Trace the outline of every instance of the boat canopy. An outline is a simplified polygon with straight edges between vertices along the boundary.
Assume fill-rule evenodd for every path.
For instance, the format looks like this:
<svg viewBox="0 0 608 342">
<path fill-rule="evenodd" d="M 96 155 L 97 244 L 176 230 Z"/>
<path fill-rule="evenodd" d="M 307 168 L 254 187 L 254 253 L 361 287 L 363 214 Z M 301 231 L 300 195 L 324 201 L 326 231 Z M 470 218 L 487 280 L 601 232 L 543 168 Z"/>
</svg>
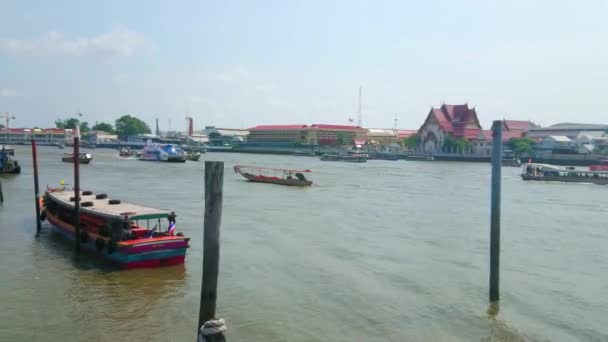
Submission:
<svg viewBox="0 0 608 342">
<path fill-rule="evenodd" d="M 307 172 L 311 172 L 313 171 L 309 169 L 303 170 L 291 169 L 271 168 L 254 166 L 236 165 L 235 167 L 234 165 L 234 170 L 238 172 L 238 170 L 242 169 L 259 170 L 279 171 L 282 172 L 294 172 L 294 173 L 298 172 L 303 173 Z"/>
<path fill-rule="evenodd" d="M 81 191 L 81 202 L 92 202 L 93 206 L 80 207 L 81 212 L 99 216 L 103 216 L 109 218 L 115 218 L 123 220 L 139 220 L 165 218 L 169 215 L 168 211 L 131 204 L 122 202 L 118 204 L 109 204 L 109 198 L 100 199 L 96 199 L 95 194 L 89 195 L 83 195 Z M 69 208 L 74 208 L 74 202 L 69 199 L 74 196 L 74 191 L 62 190 L 49 192 L 49 195 L 52 199 Z"/>
</svg>

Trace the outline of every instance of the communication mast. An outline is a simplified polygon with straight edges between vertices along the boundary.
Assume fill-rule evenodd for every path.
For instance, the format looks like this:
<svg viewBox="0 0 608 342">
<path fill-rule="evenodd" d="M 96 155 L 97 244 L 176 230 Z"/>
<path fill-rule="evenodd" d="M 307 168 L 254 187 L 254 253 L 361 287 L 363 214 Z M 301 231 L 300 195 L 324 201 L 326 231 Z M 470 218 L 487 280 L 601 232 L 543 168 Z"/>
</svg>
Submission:
<svg viewBox="0 0 608 342">
<path fill-rule="evenodd" d="M 359 87 L 358 107 L 357 125 L 360 127 L 362 127 L 362 86 Z"/>
</svg>

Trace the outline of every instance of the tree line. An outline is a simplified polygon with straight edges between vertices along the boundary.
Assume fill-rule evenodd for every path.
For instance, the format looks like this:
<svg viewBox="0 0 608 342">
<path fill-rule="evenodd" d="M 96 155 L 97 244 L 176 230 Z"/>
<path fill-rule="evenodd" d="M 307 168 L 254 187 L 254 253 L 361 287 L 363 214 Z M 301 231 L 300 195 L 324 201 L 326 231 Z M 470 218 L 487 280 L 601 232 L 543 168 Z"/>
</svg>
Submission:
<svg viewBox="0 0 608 342">
<path fill-rule="evenodd" d="M 111 134 L 115 134 L 120 137 L 124 137 L 151 133 L 151 130 L 147 123 L 136 117 L 129 115 L 124 115 L 116 120 L 115 120 L 114 125 L 106 122 L 99 122 L 90 127 L 88 122 L 84 121 L 82 122 L 76 118 L 58 119 L 54 122 L 57 128 L 66 129 L 75 129 L 78 124 L 81 132 L 86 134 L 86 133 L 92 130 L 95 131 L 102 131 Z"/>
</svg>

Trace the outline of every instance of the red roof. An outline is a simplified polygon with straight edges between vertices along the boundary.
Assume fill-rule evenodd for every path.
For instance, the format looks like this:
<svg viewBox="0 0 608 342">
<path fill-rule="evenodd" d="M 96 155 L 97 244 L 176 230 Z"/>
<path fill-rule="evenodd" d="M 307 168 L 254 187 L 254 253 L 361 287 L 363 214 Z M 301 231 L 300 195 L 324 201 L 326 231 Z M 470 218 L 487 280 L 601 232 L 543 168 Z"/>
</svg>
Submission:
<svg viewBox="0 0 608 342">
<path fill-rule="evenodd" d="M 72 129 L 68 129 L 50 128 L 40 129 L 42 128 L 0 128 L 0 132 L 21 133 L 48 133 L 46 134 L 53 133 L 60 133 L 62 134 L 66 132 L 66 131 L 71 133 Z"/>
<path fill-rule="evenodd" d="M 341 130 L 364 130 L 366 129 L 357 126 L 347 125 L 340 125 L 320 124 L 314 124 L 309 127 L 314 128 L 322 129 Z"/>
<path fill-rule="evenodd" d="M 247 130 L 252 131 L 266 131 L 289 130 L 316 129 L 337 130 L 367 130 L 358 126 L 342 125 L 316 124 L 309 126 L 303 124 L 301 125 L 259 125 Z"/>
<path fill-rule="evenodd" d="M 295 125 L 293 124 L 291 125 L 260 125 L 247 129 L 250 131 L 254 131 L 285 130 L 300 130 L 306 128 L 308 128 L 308 126 L 303 124 L 299 125 Z"/>
<path fill-rule="evenodd" d="M 401 139 L 409 137 L 416 134 L 418 132 L 415 130 L 406 130 L 396 129 L 395 132 L 396 132 L 399 139 Z"/>
<path fill-rule="evenodd" d="M 482 130 L 478 129 L 463 129 L 462 131 L 462 135 L 458 136 L 459 137 L 463 137 L 467 139 L 478 139 Z"/>
<path fill-rule="evenodd" d="M 526 131 L 537 127 L 535 124 L 530 121 L 508 120 L 504 120 L 503 123 L 504 127 L 508 130 L 515 130 Z"/>
<path fill-rule="evenodd" d="M 439 108 L 431 108 L 424 125 L 426 125 L 429 119 L 433 118 L 441 129 L 446 132 L 457 138 L 463 137 L 469 139 L 474 139 L 479 137 L 482 129 L 476 113 L 475 108 L 469 108 L 468 104 L 456 105 L 448 105 L 444 104 Z"/>
</svg>

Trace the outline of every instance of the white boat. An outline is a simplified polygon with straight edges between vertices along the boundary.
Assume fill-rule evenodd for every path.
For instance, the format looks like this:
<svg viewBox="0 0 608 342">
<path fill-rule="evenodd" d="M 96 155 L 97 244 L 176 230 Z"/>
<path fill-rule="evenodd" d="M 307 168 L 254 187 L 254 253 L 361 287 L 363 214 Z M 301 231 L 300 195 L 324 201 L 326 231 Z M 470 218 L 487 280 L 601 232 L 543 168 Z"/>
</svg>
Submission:
<svg viewBox="0 0 608 342">
<path fill-rule="evenodd" d="M 186 156 L 184 150 L 174 145 L 170 144 L 149 144 L 144 147 L 139 160 L 150 161 L 177 162 L 186 162 Z"/>
</svg>

